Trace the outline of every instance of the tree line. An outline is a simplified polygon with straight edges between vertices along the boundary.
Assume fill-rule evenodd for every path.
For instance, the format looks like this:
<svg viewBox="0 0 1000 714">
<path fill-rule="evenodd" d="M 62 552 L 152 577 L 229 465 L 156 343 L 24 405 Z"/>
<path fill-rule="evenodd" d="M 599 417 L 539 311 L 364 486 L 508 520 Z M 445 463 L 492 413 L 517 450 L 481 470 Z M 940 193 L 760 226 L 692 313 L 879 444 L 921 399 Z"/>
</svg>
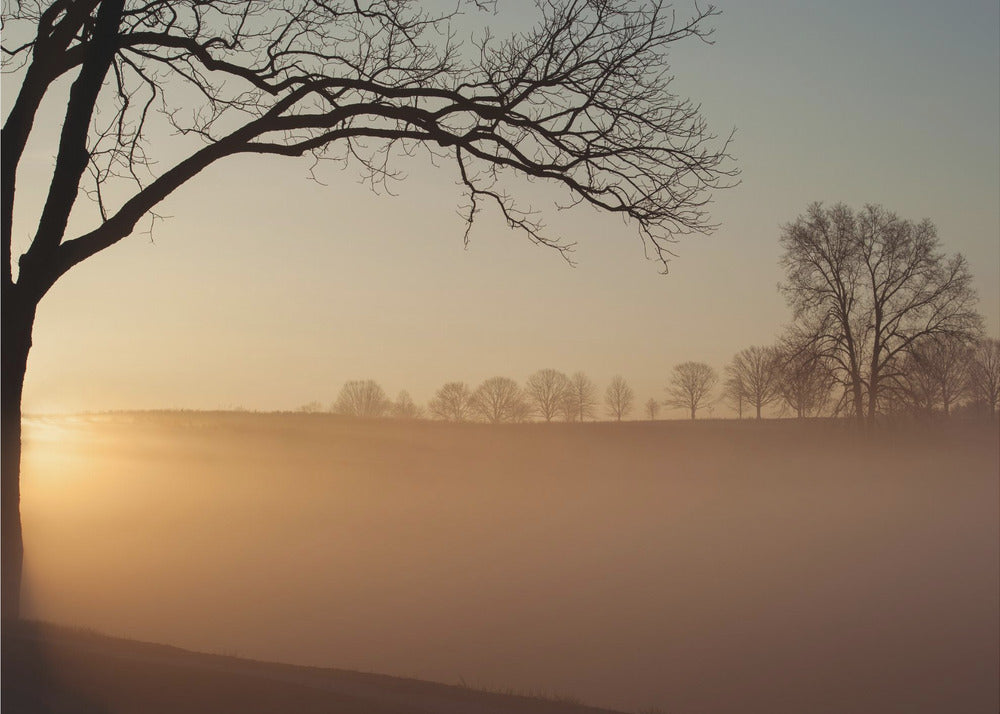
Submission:
<svg viewBox="0 0 1000 714">
<path fill-rule="evenodd" d="M 300 412 L 316 413 L 326 411 L 346 416 L 365 418 L 432 419 L 455 422 L 518 423 L 533 421 L 574 422 L 603 419 L 621 421 L 637 413 L 635 391 L 623 377 L 615 376 L 607 386 L 601 400 L 598 386 L 582 371 L 569 376 L 555 369 L 542 369 L 530 376 L 523 386 L 510 377 L 490 377 L 474 388 L 459 380 L 443 384 L 425 406 L 418 405 L 405 389 L 394 399 L 373 379 L 347 381 L 327 409 L 318 400 L 301 406 Z M 707 363 L 690 361 L 675 365 L 662 399 L 652 397 L 642 405 L 641 417 L 655 421 L 664 407 L 683 409 L 692 420 L 703 410 L 720 402 L 730 406 L 738 418 L 762 418 L 766 409 L 786 417 L 849 416 L 850 402 L 838 387 L 838 379 L 828 360 L 816 351 L 804 351 L 794 341 L 785 340 L 776 345 L 752 346 L 738 352 L 720 373 Z M 952 338 L 937 338 L 923 342 L 906 357 L 891 383 L 893 388 L 884 390 L 882 413 L 891 416 L 949 415 L 960 405 L 980 415 L 995 415 L 1000 407 L 1000 339 L 984 338 L 968 343 Z"/>
<path fill-rule="evenodd" d="M 959 406 L 992 417 L 1000 407 L 1000 340 L 984 336 L 970 270 L 964 257 L 942 252 L 935 225 L 926 219 L 916 224 L 874 204 L 855 211 L 841 203 L 828 208 L 817 202 L 781 230 L 785 279 L 778 287 L 792 311 L 792 319 L 775 344 L 743 348 L 719 373 L 707 363 L 690 361 L 675 365 L 662 399 L 651 398 L 644 404 L 644 417 L 656 419 L 662 406 L 682 409 L 694 420 L 702 409 L 723 401 L 741 418 L 751 415 L 760 420 L 766 409 L 801 418 L 824 415 L 846 417 L 870 424 L 881 417 L 949 415 Z M 373 380 L 347 382 L 330 410 L 341 414 L 364 417 L 432 418 L 452 421 L 517 422 L 540 420 L 584 421 L 602 416 L 619 421 L 633 414 L 635 392 L 621 376 L 613 377 L 600 401 L 596 385 L 581 371 L 570 376 L 550 368 L 533 373 L 523 386 L 508 377 L 492 377 L 473 389 L 461 381 L 444 384 L 424 409 L 416 405 L 405 390 L 393 402 Z M 302 409 L 320 412 L 321 404 L 314 403 Z"/>
<path fill-rule="evenodd" d="M 439 389 L 424 408 L 415 404 L 407 391 L 401 391 L 395 400 L 390 399 L 380 385 L 372 379 L 350 381 L 344 384 L 328 411 L 343 415 L 366 418 L 389 417 L 414 419 L 429 418 L 457 422 L 515 423 L 539 420 L 549 422 L 556 420 L 569 422 L 591 420 L 598 417 L 601 404 L 597 386 L 585 373 L 577 372 L 569 376 L 555 369 L 542 369 L 530 376 L 523 386 L 510 377 L 498 376 L 487 379 L 474 388 L 461 381 L 448 382 Z M 633 409 L 634 391 L 622 377 L 616 375 L 605 390 L 603 402 L 604 414 L 619 421 L 628 416 Z M 299 409 L 306 412 L 323 411 L 320 402 L 312 402 Z"/>
</svg>

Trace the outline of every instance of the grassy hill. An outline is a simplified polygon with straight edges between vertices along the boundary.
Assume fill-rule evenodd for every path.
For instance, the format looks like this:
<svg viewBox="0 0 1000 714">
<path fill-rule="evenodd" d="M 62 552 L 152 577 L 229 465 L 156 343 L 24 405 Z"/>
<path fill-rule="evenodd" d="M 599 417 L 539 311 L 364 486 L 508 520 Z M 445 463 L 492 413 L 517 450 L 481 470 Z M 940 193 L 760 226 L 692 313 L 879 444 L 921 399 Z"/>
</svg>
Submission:
<svg viewBox="0 0 1000 714">
<path fill-rule="evenodd" d="M 610 714 L 609 710 L 588 707 L 577 703 L 533 697 L 475 691 L 469 688 L 344 670 L 303 667 L 194 652 L 163 645 L 113 638 L 90 632 L 39 623 L 26 623 L 22 628 L 4 635 L 2 706 L 7 714 L 130 714 L 239 712 L 245 714 L 474 714 Z"/>
</svg>

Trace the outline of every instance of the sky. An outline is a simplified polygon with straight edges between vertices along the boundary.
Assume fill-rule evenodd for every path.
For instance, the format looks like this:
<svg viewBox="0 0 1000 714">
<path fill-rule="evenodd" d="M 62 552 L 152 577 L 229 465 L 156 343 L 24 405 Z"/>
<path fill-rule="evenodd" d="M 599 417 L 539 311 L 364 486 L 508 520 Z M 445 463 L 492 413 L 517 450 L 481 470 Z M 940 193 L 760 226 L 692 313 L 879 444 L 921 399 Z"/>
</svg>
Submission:
<svg viewBox="0 0 1000 714">
<path fill-rule="evenodd" d="M 331 404 L 344 381 L 373 378 L 392 396 L 404 389 L 424 404 L 445 381 L 478 382 L 499 374 L 522 381 L 541 367 L 588 373 L 601 389 L 618 373 L 632 384 L 639 404 L 661 398 L 675 363 L 702 360 L 721 370 L 740 348 L 773 342 L 791 316 L 780 295 L 779 232 L 812 202 L 883 205 L 906 219 L 932 219 L 947 253 L 960 252 L 969 260 L 988 334 L 1000 336 L 1000 9 L 995 1 L 743 2 L 720 0 L 713 45 L 681 43 L 670 56 L 676 91 L 699 103 L 715 134 L 737 133 L 732 149 L 742 173 L 740 186 L 716 194 L 710 217 L 720 226 L 712 235 L 681 238 L 667 276 L 646 258 L 635 228 L 588 208 L 543 211 L 552 232 L 576 243 L 573 268 L 554 251 L 533 245 L 487 210 L 477 220 L 468 247 L 463 246 L 462 196 L 453 173 L 418 158 L 400 165 L 409 178 L 393 186 L 394 196 L 374 194 L 351 170 L 323 169 L 319 183 L 308 180 L 308 161 L 244 156 L 212 167 L 166 200 L 152 236 L 139 232 L 68 273 L 43 300 L 38 313 L 23 402 L 26 413 L 168 408 L 288 410 L 313 401 Z M 14 239 L 24 243 L 55 152 L 57 103 L 50 103 L 21 167 Z M 521 23 L 529 4 L 502 1 L 497 23 Z M 550 193 L 533 183 L 528 201 L 545 210 Z M 3 101 L 5 115 L 15 86 L 5 77 Z"/>
</svg>

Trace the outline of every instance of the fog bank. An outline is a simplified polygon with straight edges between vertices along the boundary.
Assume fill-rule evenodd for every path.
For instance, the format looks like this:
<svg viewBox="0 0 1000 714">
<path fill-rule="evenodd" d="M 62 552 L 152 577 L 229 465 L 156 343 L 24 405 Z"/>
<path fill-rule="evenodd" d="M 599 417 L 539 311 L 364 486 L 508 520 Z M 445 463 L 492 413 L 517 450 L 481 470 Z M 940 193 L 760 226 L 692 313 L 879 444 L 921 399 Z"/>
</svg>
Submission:
<svg viewBox="0 0 1000 714">
<path fill-rule="evenodd" d="M 632 710 L 656 706 L 671 712 L 997 711 L 999 654 L 998 437 L 995 426 L 885 433 L 871 440 L 828 425 L 766 422 L 480 425 L 351 421 L 329 416 L 173 413 L 26 419 L 22 494 L 26 555 L 26 616 L 197 650 L 454 682 L 574 695 L 587 703 Z"/>
</svg>

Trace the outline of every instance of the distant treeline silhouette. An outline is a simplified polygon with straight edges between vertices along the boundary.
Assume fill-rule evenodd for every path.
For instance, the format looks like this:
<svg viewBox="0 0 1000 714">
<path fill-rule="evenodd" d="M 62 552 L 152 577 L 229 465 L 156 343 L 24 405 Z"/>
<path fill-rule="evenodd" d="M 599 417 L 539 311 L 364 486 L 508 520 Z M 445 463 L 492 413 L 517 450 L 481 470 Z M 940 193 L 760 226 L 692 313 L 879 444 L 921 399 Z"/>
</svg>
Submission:
<svg viewBox="0 0 1000 714">
<path fill-rule="evenodd" d="M 683 410 L 692 418 L 722 400 L 741 418 L 750 414 L 761 419 L 765 409 L 776 415 L 848 417 L 869 424 L 883 417 L 951 415 L 956 409 L 993 418 L 1000 407 L 1000 340 L 983 336 L 983 320 L 976 309 L 977 298 L 965 258 L 942 253 L 934 224 L 927 220 L 916 223 L 900 218 L 883 207 L 869 204 L 856 212 L 841 203 L 828 208 L 817 202 L 781 230 L 782 264 L 787 278 L 779 287 L 792 311 L 792 321 L 776 344 L 743 348 L 724 368 L 721 390 L 719 373 L 707 363 L 690 361 L 675 365 L 662 399 L 650 398 L 644 405 L 644 417 L 656 420 L 662 405 Z M 347 382 L 330 410 L 359 417 L 432 418 L 453 421 L 516 422 L 539 420 L 587 421 L 599 416 L 598 389 L 582 371 L 569 376 L 554 369 L 543 369 L 530 376 L 523 387 L 508 377 L 492 377 L 473 389 L 461 382 L 446 383 L 423 410 L 404 391 L 392 402 L 373 380 Z M 622 377 L 615 376 L 605 390 L 602 416 L 621 421 L 633 412 L 635 393 Z M 320 411 L 320 403 L 303 406 L 303 411 Z"/>
<path fill-rule="evenodd" d="M 345 382 L 334 402 L 326 409 L 318 400 L 299 407 L 300 412 L 331 412 L 346 416 L 366 418 L 432 419 L 455 422 L 514 423 L 537 421 L 592 421 L 600 418 L 619 421 L 634 415 L 636 402 L 634 391 L 622 376 L 613 377 L 600 400 L 598 386 L 585 374 L 579 371 L 571 375 L 549 368 L 534 372 L 522 386 L 511 377 L 490 377 L 474 388 L 458 380 L 442 385 L 426 406 L 417 405 L 405 389 L 393 401 L 374 379 Z M 843 390 L 828 359 L 816 351 L 805 350 L 793 341 L 785 340 L 776 345 L 750 347 L 738 352 L 723 369 L 723 380 L 712 366 L 701 362 L 683 362 L 674 367 L 662 399 L 651 397 L 644 403 L 641 418 L 656 420 L 663 406 L 683 410 L 694 420 L 702 410 L 723 401 L 740 417 L 764 418 L 766 409 L 774 416 L 791 417 L 852 416 L 850 393 Z M 879 414 L 891 417 L 949 416 L 957 411 L 976 416 L 995 416 L 1000 400 L 1000 339 L 983 338 L 969 342 L 957 337 L 938 336 L 921 341 L 895 365 L 891 382 L 883 390 Z"/>
</svg>

